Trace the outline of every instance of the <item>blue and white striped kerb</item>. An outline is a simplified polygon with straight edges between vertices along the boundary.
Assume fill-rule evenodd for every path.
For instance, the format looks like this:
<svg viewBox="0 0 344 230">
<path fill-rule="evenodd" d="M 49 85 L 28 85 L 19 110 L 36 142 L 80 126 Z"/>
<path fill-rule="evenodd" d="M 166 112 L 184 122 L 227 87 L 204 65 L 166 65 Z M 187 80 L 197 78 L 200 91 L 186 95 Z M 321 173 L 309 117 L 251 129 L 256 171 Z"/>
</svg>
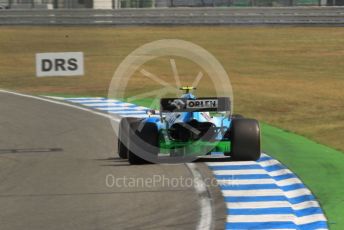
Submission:
<svg viewBox="0 0 344 230">
<path fill-rule="evenodd" d="M 218 162 L 208 163 L 209 168 L 213 171 L 225 200 L 227 208 L 227 218 L 225 228 L 235 230 L 263 230 L 272 229 L 276 230 L 289 229 L 309 230 L 322 229 L 328 229 L 327 221 L 316 199 L 297 176 L 285 167 L 279 162 L 266 154 L 262 154 L 262 156 L 258 161 L 242 162 Z M 65 100 L 69 102 L 76 103 L 122 117 L 146 117 L 148 108 L 129 103 L 122 102 L 118 100 L 108 99 L 100 97 L 84 98 L 55 98 Z"/>
<path fill-rule="evenodd" d="M 148 108 L 140 106 L 130 103 L 123 102 L 118 100 L 111 99 L 107 99 L 102 97 L 85 97 L 71 98 L 67 98 L 51 97 L 57 99 L 62 99 L 69 102 L 80 104 L 84 106 L 89 107 L 93 109 L 100 110 L 105 112 L 123 117 L 145 117 L 147 116 L 146 112 Z"/>
<path fill-rule="evenodd" d="M 248 162 L 228 162 L 208 163 L 209 168 L 213 171 L 218 182 L 226 203 L 227 213 L 226 229 L 232 229 L 236 230 L 243 229 L 298 229 L 303 230 L 328 229 L 327 221 L 318 203 L 315 198 L 297 176 L 276 160 L 266 154 L 262 154 L 262 157 L 256 162 L 252 161 Z"/>
</svg>

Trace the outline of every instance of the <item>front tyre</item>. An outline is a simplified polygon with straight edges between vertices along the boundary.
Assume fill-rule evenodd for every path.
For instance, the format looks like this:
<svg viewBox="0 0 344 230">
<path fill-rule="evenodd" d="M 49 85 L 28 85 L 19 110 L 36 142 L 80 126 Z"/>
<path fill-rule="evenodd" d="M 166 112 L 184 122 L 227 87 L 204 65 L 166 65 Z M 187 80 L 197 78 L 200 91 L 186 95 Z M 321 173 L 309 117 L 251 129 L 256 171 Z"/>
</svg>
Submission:
<svg viewBox="0 0 344 230">
<path fill-rule="evenodd" d="M 260 129 L 259 124 L 257 120 L 251 119 L 242 118 L 240 119 L 233 119 L 231 123 L 230 133 L 231 143 L 231 150 L 230 155 L 232 160 L 239 161 L 255 161 L 259 159 L 261 154 L 260 137 Z"/>
</svg>

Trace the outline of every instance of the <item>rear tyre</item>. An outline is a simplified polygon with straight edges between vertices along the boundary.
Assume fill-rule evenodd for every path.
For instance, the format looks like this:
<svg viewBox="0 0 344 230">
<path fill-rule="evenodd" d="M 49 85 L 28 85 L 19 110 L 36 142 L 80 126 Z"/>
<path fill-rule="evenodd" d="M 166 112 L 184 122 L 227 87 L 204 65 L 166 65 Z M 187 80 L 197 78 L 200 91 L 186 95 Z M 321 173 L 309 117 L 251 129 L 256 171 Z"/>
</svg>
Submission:
<svg viewBox="0 0 344 230">
<path fill-rule="evenodd" d="M 118 153 L 119 157 L 123 159 L 127 159 L 128 157 L 128 150 L 129 138 L 128 140 L 129 135 L 129 131 L 131 124 L 132 123 L 138 120 L 138 118 L 132 118 L 128 117 L 130 118 L 122 118 L 119 125 L 118 140 Z"/>
<path fill-rule="evenodd" d="M 233 119 L 231 125 L 230 132 L 231 146 L 231 150 L 230 155 L 232 160 L 239 161 L 255 161 L 259 159 L 261 154 L 260 143 L 260 129 L 258 121 L 253 119 L 247 119 L 241 118 L 243 119 Z"/>
<path fill-rule="evenodd" d="M 153 159 L 157 158 L 159 150 L 159 134 L 157 125 L 154 123 L 147 123 L 141 124 L 141 122 L 134 122 L 132 129 L 136 131 L 131 133 L 129 144 L 128 159 L 129 163 L 134 165 L 151 163 Z"/>
</svg>

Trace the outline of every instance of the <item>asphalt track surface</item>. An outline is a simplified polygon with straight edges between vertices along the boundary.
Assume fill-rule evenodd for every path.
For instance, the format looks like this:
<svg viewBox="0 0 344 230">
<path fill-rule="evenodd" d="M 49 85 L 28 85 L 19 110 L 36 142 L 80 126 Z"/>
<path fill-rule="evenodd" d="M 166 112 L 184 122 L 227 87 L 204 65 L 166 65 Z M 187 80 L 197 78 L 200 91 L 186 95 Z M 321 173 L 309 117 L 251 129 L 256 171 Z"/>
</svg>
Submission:
<svg viewBox="0 0 344 230">
<path fill-rule="evenodd" d="M 40 229 L 86 229 L 198 229 L 200 219 L 200 198 L 193 187 L 181 186 L 169 186 L 158 183 L 153 186 L 138 186 L 134 187 L 116 186 L 106 186 L 106 180 L 108 174 L 118 178 L 150 178 L 154 175 L 159 175 L 168 178 L 194 178 L 186 164 L 170 165 L 165 164 L 155 165 L 131 166 L 124 160 L 118 159 L 116 145 L 116 136 L 107 118 L 85 111 L 74 108 L 0 91 L 0 216 L 1 230 L 14 229 L 35 230 Z M 209 197 L 212 201 L 212 222 L 209 229 L 223 229 L 226 216 L 226 211 L 220 191 L 215 187 L 211 187 L 208 191 Z M 204 178 L 213 176 L 204 163 L 197 163 L 196 166 Z"/>
</svg>

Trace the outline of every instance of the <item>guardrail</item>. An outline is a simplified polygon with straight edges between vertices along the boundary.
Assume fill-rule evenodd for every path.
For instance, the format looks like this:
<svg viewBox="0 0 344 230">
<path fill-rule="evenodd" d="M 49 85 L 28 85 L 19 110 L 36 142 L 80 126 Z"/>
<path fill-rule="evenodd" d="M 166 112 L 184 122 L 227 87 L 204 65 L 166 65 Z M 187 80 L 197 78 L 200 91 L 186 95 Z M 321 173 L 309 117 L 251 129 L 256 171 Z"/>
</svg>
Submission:
<svg viewBox="0 0 344 230">
<path fill-rule="evenodd" d="M 240 25 L 244 24 L 248 25 L 281 24 L 289 25 L 294 24 L 323 25 L 344 25 L 344 7 L 257 7 L 253 8 L 187 8 L 143 9 L 96 10 L 75 9 L 61 10 L 0 10 L 0 25 Z"/>
</svg>

